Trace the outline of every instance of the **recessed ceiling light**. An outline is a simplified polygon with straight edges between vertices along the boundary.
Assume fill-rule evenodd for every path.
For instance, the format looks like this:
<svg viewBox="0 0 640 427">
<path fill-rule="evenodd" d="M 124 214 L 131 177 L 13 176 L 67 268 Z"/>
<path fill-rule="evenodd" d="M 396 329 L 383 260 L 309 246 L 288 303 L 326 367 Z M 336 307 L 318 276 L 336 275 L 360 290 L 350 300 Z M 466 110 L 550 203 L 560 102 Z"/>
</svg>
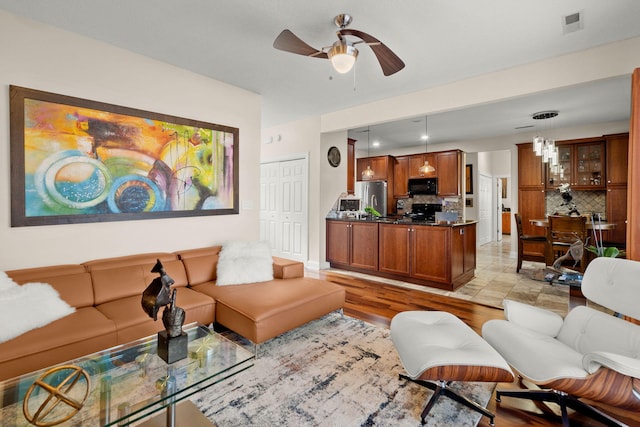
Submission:
<svg viewBox="0 0 640 427">
<path fill-rule="evenodd" d="M 371 144 L 375 147 L 376 147 L 380 146 L 380 142 L 376 141 L 375 141 Z"/>
</svg>

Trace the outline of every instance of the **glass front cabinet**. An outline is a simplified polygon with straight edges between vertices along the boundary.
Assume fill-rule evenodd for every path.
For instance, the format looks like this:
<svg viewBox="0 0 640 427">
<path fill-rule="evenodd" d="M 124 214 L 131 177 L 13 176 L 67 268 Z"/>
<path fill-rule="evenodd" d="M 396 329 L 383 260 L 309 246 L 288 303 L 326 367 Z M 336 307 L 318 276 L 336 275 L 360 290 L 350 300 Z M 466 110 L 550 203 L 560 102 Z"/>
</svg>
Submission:
<svg viewBox="0 0 640 427">
<path fill-rule="evenodd" d="M 569 184 L 573 190 L 605 190 L 604 169 L 604 151 L 605 145 L 603 140 L 598 141 L 564 144 L 558 142 L 558 161 L 557 165 L 547 164 L 546 189 L 556 189 L 562 184 Z"/>
</svg>

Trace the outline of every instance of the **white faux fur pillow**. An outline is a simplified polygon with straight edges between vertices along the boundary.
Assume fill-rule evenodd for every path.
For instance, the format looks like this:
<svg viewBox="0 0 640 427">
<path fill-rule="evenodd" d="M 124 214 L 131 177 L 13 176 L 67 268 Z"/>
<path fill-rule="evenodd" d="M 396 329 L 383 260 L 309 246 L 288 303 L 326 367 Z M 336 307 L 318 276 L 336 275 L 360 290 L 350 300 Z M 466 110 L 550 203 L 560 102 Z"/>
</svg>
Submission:
<svg viewBox="0 0 640 427">
<path fill-rule="evenodd" d="M 38 328 L 74 312 L 75 308 L 70 306 L 60 298 L 58 293 L 51 285 L 42 283 L 27 283 L 23 285 L 19 285 L 10 278 L 4 272 L 0 272 L 0 343 L 14 338 L 30 330 Z"/>
<path fill-rule="evenodd" d="M 268 242 L 264 241 L 235 241 L 225 243 L 220 253 L 217 268 L 217 285 L 231 285 L 261 282 L 273 280 L 273 260 Z"/>
</svg>

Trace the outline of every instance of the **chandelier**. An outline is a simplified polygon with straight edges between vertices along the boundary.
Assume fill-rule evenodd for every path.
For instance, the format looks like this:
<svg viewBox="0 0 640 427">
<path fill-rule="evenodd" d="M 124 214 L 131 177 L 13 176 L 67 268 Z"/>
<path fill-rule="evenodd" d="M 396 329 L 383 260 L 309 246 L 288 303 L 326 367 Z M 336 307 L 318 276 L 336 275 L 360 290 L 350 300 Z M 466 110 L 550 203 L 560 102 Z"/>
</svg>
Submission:
<svg viewBox="0 0 640 427">
<path fill-rule="evenodd" d="M 537 156 L 542 156 L 543 163 L 551 163 L 552 166 L 557 166 L 558 162 L 558 150 L 554 139 L 542 137 L 538 133 L 533 139 L 533 150 Z M 547 111 L 543 111 L 532 114 L 532 119 L 537 120 L 544 120 L 556 117 L 560 113 L 556 110 L 551 110 Z"/>
</svg>

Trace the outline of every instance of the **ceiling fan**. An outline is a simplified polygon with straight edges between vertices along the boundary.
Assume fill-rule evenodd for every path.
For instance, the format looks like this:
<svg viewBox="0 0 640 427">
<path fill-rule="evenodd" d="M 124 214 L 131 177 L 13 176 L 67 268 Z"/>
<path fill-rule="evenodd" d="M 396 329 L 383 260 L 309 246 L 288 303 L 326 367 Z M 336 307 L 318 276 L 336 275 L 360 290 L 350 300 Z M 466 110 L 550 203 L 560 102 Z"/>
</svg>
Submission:
<svg viewBox="0 0 640 427">
<path fill-rule="evenodd" d="M 277 49 L 296 54 L 317 58 L 329 59 L 337 72 L 346 73 L 351 70 L 358 56 L 357 44 L 364 44 L 370 47 L 376 56 L 385 76 L 389 76 L 403 69 L 405 65 L 401 59 L 383 43 L 371 35 L 358 30 L 345 28 L 354 20 L 349 14 L 340 14 L 334 18 L 335 25 L 340 28 L 336 33 L 338 40 L 331 46 L 318 50 L 310 46 L 287 29 L 283 30 L 274 41 L 273 46 Z M 360 40 L 352 41 L 345 36 L 351 36 Z"/>
</svg>

